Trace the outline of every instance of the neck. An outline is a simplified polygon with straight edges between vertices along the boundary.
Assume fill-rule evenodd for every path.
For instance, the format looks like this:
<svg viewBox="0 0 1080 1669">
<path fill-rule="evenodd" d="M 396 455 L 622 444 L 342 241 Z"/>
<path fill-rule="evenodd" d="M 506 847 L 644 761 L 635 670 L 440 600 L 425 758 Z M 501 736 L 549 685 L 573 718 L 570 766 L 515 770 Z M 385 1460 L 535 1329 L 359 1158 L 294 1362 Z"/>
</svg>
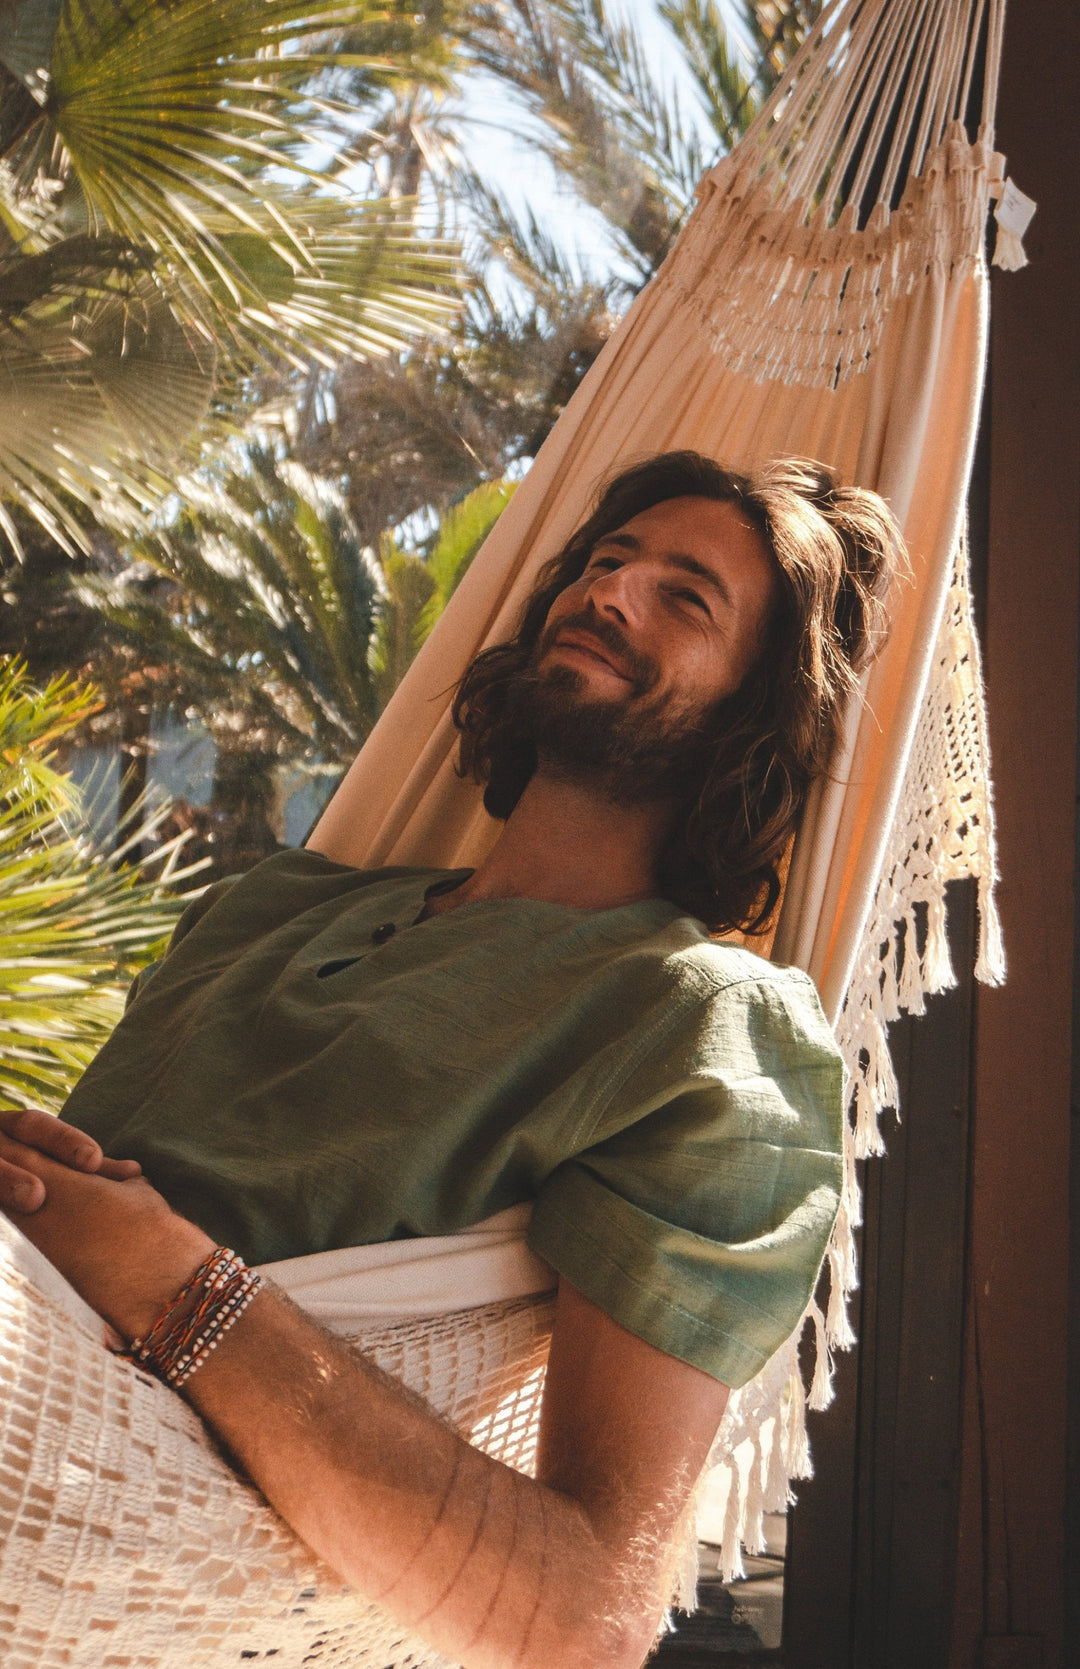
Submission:
<svg viewBox="0 0 1080 1669">
<path fill-rule="evenodd" d="M 471 899 L 521 897 L 587 909 L 607 909 L 657 896 L 657 861 L 675 814 L 670 802 L 652 802 L 637 806 L 616 806 L 585 785 L 548 776 L 540 769 L 532 778 L 490 853 L 464 884 L 430 906 L 448 908 Z"/>
</svg>

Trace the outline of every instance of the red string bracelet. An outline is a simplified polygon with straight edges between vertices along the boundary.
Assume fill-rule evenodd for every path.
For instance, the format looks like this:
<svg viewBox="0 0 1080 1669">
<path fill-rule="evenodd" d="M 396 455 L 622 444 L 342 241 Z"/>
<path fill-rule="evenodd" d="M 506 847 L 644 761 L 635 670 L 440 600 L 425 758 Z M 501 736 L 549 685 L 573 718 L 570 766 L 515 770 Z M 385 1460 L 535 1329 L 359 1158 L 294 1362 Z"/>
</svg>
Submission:
<svg viewBox="0 0 1080 1669">
<path fill-rule="evenodd" d="M 234 1325 L 262 1285 L 262 1278 L 229 1248 L 218 1247 L 207 1257 L 180 1291 L 171 1299 L 145 1335 L 131 1342 L 129 1360 L 148 1367 L 169 1385 L 178 1389 L 205 1361 L 222 1336 Z M 190 1308 L 188 1302 L 197 1293 L 201 1294 Z"/>
</svg>

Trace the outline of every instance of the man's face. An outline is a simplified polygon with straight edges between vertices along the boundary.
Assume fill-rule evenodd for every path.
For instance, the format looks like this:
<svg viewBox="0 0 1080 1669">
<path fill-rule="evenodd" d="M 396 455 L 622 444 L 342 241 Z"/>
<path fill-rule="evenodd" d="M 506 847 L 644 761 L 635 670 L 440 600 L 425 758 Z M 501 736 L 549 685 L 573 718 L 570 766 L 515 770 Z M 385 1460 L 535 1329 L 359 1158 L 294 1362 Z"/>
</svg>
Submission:
<svg viewBox="0 0 1080 1669">
<path fill-rule="evenodd" d="M 666 501 L 642 512 L 596 544 L 582 577 L 556 597 L 534 654 L 525 697 L 542 766 L 603 776 L 616 799 L 634 800 L 683 791 L 684 779 L 698 770 L 709 717 L 720 702 L 738 689 L 757 658 L 777 588 L 773 559 L 758 532 L 735 504 L 688 496 Z"/>
</svg>

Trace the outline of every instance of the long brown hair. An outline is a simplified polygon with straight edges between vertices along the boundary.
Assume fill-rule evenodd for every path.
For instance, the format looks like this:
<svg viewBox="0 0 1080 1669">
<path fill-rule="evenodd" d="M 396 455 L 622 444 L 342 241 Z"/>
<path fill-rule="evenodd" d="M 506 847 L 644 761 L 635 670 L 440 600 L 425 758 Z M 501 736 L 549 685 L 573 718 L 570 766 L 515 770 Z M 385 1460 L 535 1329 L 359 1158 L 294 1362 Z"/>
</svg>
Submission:
<svg viewBox="0 0 1080 1669">
<path fill-rule="evenodd" d="M 886 502 L 873 492 L 841 486 L 826 466 L 801 458 L 777 460 L 750 474 L 738 474 L 693 451 L 678 451 L 651 458 L 617 474 L 603 488 L 593 511 L 560 553 L 541 570 L 512 639 L 482 652 L 467 669 L 455 697 L 452 716 L 461 734 L 459 771 L 485 785 L 484 805 L 495 818 L 508 818 L 536 767 L 536 748 L 507 718 L 509 689 L 527 666 L 555 598 L 582 575 L 597 542 L 655 504 L 686 496 L 736 503 L 758 531 L 777 565 L 778 591 L 758 660 L 737 691 L 716 704 L 703 746 L 700 782 L 686 799 L 658 865 L 661 891 L 715 931 L 764 932 L 780 894 L 779 866 L 814 779 L 826 772 L 837 742 L 847 700 L 858 687 L 859 674 L 883 644 L 887 627 L 884 600 L 890 579 L 907 564 L 902 538 Z"/>
</svg>

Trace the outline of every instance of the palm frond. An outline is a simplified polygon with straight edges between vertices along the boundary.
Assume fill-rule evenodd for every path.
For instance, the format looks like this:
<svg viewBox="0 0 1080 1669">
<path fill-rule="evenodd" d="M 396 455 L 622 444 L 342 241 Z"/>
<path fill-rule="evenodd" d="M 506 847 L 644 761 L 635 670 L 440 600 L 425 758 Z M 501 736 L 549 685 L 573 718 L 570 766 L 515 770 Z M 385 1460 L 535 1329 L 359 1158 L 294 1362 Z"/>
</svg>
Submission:
<svg viewBox="0 0 1080 1669">
<path fill-rule="evenodd" d="M 269 451 L 253 446 L 232 470 L 182 479 L 177 490 L 183 508 L 170 523 L 136 542 L 130 552 L 142 565 L 112 577 L 79 581 L 79 594 L 134 640 L 149 638 L 186 670 L 204 697 L 225 699 L 240 679 L 248 686 L 241 699 L 282 738 L 332 759 L 350 759 L 371 727 L 378 710 L 368 654 L 382 579 L 375 563 L 359 540 L 338 488 L 293 463 L 277 461 Z M 152 573 L 168 583 L 163 591 L 143 582 Z"/>
<path fill-rule="evenodd" d="M 110 854 L 99 849 L 88 834 L 75 788 L 51 765 L 56 746 L 95 706 L 95 695 L 64 677 L 35 688 L 19 661 L 0 660 L 0 1099 L 10 1105 L 58 1108 L 121 1015 L 126 987 L 137 970 L 162 950 L 183 902 L 172 889 L 194 871 L 180 866 L 183 836 L 160 844 L 152 855 L 150 872 L 130 866 L 133 840 L 152 840 L 166 809 L 136 808 L 137 829 Z"/>
<path fill-rule="evenodd" d="M 379 560 L 383 581 L 383 593 L 369 656 L 380 704 L 385 705 L 417 653 L 421 619 L 434 594 L 435 580 L 422 556 L 403 550 L 390 533 L 380 540 Z"/>
<path fill-rule="evenodd" d="M 154 280 L 146 275 L 132 277 L 129 262 L 109 268 L 105 251 L 96 271 L 86 238 L 76 238 L 35 255 L 0 263 L 0 498 L 22 504 L 65 549 L 86 548 L 87 536 L 79 505 L 121 532 L 133 533 L 148 507 L 169 490 L 168 462 L 198 427 L 208 410 L 214 386 L 215 352 L 183 330 Z M 17 532 L 0 510 L 10 541 L 19 549 Z"/>
<path fill-rule="evenodd" d="M 726 152 L 732 148 L 756 112 L 767 90 L 756 85 L 738 50 L 733 44 L 716 0 L 661 0 L 659 10 L 681 47 L 685 63 L 694 78 L 719 146 Z M 757 7 L 742 8 L 756 13 Z"/>
<path fill-rule="evenodd" d="M 304 50 L 305 36 L 386 18 L 373 0 L 173 0 L 164 17 L 159 0 L 63 0 L 53 18 L 49 0 L 15 0 L 0 20 L 0 57 L 7 82 L 41 97 L 35 120 L 10 131 L 0 182 L 0 496 L 0 528 L 15 539 L 4 499 L 23 505 L 68 549 L 87 548 L 84 511 L 129 538 L 161 502 L 185 444 L 204 423 L 214 398 L 219 409 L 235 399 L 255 369 L 278 362 L 297 368 L 388 354 L 446 327 L 459 308 L 457 245 L 418 235 L 415 201 L 364 199 L 340 173 L 357 158 L 343 129 L 327 169 L 305 160 L 315 122 L 341 113 L 315 86 L 334 64 L 365 68 L 373 82 L 390 79 L 395 65 L 383 56 Z"/>
<path fill-rule="evenodd" d="M 432 592 L 421 608 L 414 635 L 417 648 L 426 640 L 481 546 L 512 497 L 518 485 L 516 481 L 500 480 L 482 483 L 443 514 L 434 545 L 426 561 L 426 568 L 432 582 Z"/>
<path fill-rule="evenodd" d="M 676 96 L 658 87 L 636 28 L 609 15 L 601 0 L 482 0 L 468 44 L 477 64 L 514 89 L 547 131 L 538 143 L 554 166 L 609 223 L 618 252 L 645 278 L 659 264 L 684 213 L 703 166 L 695 131 L 684 119 Z"/>
<path fill-rule="evenodd" d="M 502 190 L 485 180 L 472 168 L 461 164 L 455 172 L 455 194 L 459 203 L 467 208 L 473 225 L 474 263 L 481 270 L 493 256 L 509 271 L 519 288 L 553 315 L 560 310 L 563 298 L 581 288 L 583 283 L 570 262 L 564 247 L 548 223 L 528 207 L 517 213 Z M 507 297 L 505 311 L 515 311 L 515 297 Z M 613 292 L 619 287 L 617 279 L 606 287 Z M 597 296 L 604 286 L 589 286 Z"/>
<path fill-rule="evenodd" d="M 313 115 L 330 107 L 310 89 L 332 58 L 300 50 L 296 44 L 316 28 L 342 27 L 375 14 L 374 0 L 172 0 L 164 28 L 159 0 L 64 0 L 48 69 L 48 94 L 40 119 L 60 140 L 82 190 L 91 232 L 111 231 L 152 252 L 157 266 L 177 288 L 176 305 L 214 334 L 269 333 L 284 324 L 288 343 L 362 355 L 402 344 L 421 324 L 427 329 L 453 312 L 453 299 L 437 292 L 453 285 L 453 250 L 420 243 L 403 205 L 391 217 L 369 212 L 330 171 L 304 163 L 298 149 Z M 364 329 L 357 280 L 362 271 L 373 309 Z M 24 188 L 29 182 L 26 157 L 8 157 Z M 325 318 L 331 300 L 344 309 L 335 330 Z M 263 247 L 263 261 L 252 259 L 251 239 Z M 370 59 L 372 71 L 387 74 L 387 62 Z"/>
</svg>

